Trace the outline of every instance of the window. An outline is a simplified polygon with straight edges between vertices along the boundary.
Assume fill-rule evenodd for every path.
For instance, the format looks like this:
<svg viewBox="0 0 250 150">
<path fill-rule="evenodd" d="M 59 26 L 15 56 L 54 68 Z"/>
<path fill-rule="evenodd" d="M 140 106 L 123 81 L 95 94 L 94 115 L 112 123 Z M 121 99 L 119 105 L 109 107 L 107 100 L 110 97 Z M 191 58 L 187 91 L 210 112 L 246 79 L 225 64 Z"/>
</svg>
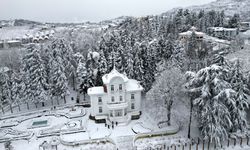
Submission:
<svg viewBox="0 0 250 150">
<path fill-rule="evenodd" d="M 111 85 L 111 92 L 114 92 L 114 85 Z"/>
<path fill-rule="evenodd" d="M 98 103 L 101 104 L 102 102 L 102 97 L 98 97 Z"/>
<path fill-rule="evenodd" d="M 99 107 L 99 113 L 102 113 L 102 107 Z"/>
<path fill-rule="evenodd" d="M 111 102 L 114 102 L 115 100 L 113 95 L 111 98 Z"/>
<path fill-rule="evenodd" d="M 135 99 L 134 94 L 131 94 L 131 100 L 134 100 Z"/>
<path fill-rule="evenodd" d="M 122 84 L 119 84 L 119 90 L 122 91 Z"/>
<path fill-rule="evenodd" d="M 110 117 L 113 117 L 113 113 L 114 112 L 110 111 Z"/>
<path fill-rule="evenodd" d="M 123 97 L 121 95 L 120 97 L 120 101 L 123 101 Z"/>
<path fill-rule="evenodd" d="M 135 107 L 134 103 L 131 103 L 131 109 L 135 109 Z"/>
</svg>

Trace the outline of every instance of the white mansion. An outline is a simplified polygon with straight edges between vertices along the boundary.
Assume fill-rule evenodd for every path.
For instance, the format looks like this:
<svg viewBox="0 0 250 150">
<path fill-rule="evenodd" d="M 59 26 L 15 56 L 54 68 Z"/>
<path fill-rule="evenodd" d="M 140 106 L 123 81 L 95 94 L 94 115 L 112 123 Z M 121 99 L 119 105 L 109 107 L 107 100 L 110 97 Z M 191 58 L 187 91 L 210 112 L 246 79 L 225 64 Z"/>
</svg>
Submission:
<svg viewBox="0 0 250 150">
<path fill-rule="evenodd" d="M 90 96 L 91 106 L 90 117 L 97 122 L 105 122 L 106 120 L 116 122 L 121 122 L 126 123 L 132 119 L 136 119 L 140 117 L 141 111 L 140 113 L 141 107 L 141 92 L 143 88 L 138 81 L 132 79 L 128 79 L 125 75 L 120 73 L 114 68 L 109 74 L 105 74 L 102 78 L 104 86 L 93 87 L 88 89 L 88 95 Z"/>
</svg>

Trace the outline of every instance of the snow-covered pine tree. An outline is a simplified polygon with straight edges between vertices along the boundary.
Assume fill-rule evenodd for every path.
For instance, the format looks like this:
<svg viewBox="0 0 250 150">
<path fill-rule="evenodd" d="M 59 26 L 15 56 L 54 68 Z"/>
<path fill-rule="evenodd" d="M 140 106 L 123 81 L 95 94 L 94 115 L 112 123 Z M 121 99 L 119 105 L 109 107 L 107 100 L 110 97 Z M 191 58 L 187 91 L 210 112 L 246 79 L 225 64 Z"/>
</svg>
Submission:
<svg viewBox="0 0 250 150">
<path fill-rule="evenodd" d="M 142 77 L 144 73 L 143 64 L 143 63 L 140 56 L 140 47 L 139 49 L 140 44 L 138 43 L 136 43 L 135 48 L 136 48 L 135 51 L 134 66 L 134 76 L 133 78 L 139 81 L 142 81 L 143 79 L 143 77 Z"/>
<path fill-rule="evenodd" d="M 24 96 L 25 92 L 24 93 L 25 89 L 25 84 L 23 80 L 23 76 L 22 73 L 18 73 L 18 74 L 16 73 L 14 77 L 14 82 L 15 80 L 13 87 L 12 85 L 12 90 L 14 94 L 14 102 L 18 107 L 19 111 L 21 111 L 20 106 L 21 104 L 25 103 L 25 94 Z"/>
<path fill-rule="evenodd" d="M 123 73 L 124 71 L 124 63 L 125 65 L 124 60 L 124 54 L 123 49 L 120 45 L 116 51 L 114 51 L 115 56 L 114 54 L 114 56 L 115 66 L 118 71 Z"/>
<path fill-rule="evenodd" d="M 0 73 L 0 109 L 1 107 L 3 114 L 4 112 L 4 105 L 7 101 L 8 89 L 8 77 L 7 72 L 3 71 L 1 72 Z"/>
<path fill-rule="evenodd" d="M 50 62 L 51 63 L 50 78 L 50 82 L 51 92 L 50 90 L 51 96 L 57 97 L 57 102 L 59 105 L 59 98 L 63 98 L 64 99 L 64 103 L 66 103 L 66 95 L 69 94 L 68 85 L 68 81 L 65 72 L 65 70 L 62 58 L 59 57 L 61 56 L 54 56 Z"/>
<path fill-rule="evenodd" d="M 48 93 L 47 90 L 48 86 L 46 80 L 46 76 L 47 76 L 43 62 L 40 56 L 40 54 L 37 48 L 33 45 L 31 45 L 27 50 L 25 55 L 24 56 L 22 61 L 23 63 L 23 67 L 22 69 L 24 73 L 24 81 L 26 86 L 25 93 L 26 98 L 31 102 L 35 103 L 36 104 L 46 101 L 48 97 Z"/>
<path fill-rule="evenodd" d="M 229 76 L 231 85 L 235 92 L 236 107 L 231 108 L 230 113 L 231 113 L 232 121 L 232 131 L 235 132 L 238 130 L 240 130 L 244 133 L 247 129 L 246 110 L 249 106 L 247 95 L 248 93 L 249 95 L 249 90 L 246 83 L 247 81 L 247 80 L 244 74 L 243 74 L 239 59 L 237 59 L 231 66 L 230 72 Z"/>
<path fill-rule="evenodd" d="M 103 85 L 102 82 L 102 76 L 107 73 L 107 63 L 106 58 L 105 58 L 103 53 L 101 53 L 100 56 L 100 58 L 98 62 L 98 67 L 97 65 L 98 69 L 98 70 L 96 78 L 96 85 L 99 86 Z"/>
<path fill-rule="evenodd" d="M 63 61 L 63 65 L 65 68 L 65 73 L 67 78 L 69 79 L 72 73 L 72 65 L 71 61 L 73 60 L 73 51 L 69 44 L 70 43 L 68 43 L 63 39 L 57 39 L 55 40 L 51 43 L 50 47 L 53 52 L 53 55 L 55 55 L 59 56 L 62 60 Z M 56 56 L 52 56 L 54 57 Z"/>
<path fill-rule="evenodd" d="M 7 77 L 8 77 L 7 80 L 7 87 L 5 87 L 7 91 L 6 100 L 8 104 L 10 107 L 11 113 L 13 113 L 12 105 L 13 107 L 13 105 L 16 101 L 16 99 L 15 98 L 18 91 L 15 91 L 15 89 L 16 89 L 18 85 L 16 79 L 16 75 L 14 71 L 12 70 L 8 72 Z"/>
<path fill-rule="evenodd" d="M 78 84 L 79 82 L 78 87 L 78 91 L 84 95 L 84 99 L 85 101 L 85 96 L 87 92 L 87 89 L 94 86 L 95 85 L 94 74 L 93 69 L 91 64 L 86 64 L 82 61 L 79 61 L 77 69 L 77 72 Z M 91 63 L 91 61 L 86 62 L 89 63 Z"/>
<path fill-rule="evenodd" d="M 187 72 L 188 80 L 186 86 L 188 89 L 188 91 L 193 99 L 193 104 L 197 107 L 197 112 L 198 120 L 202 136 L 206 139 L 209 139 L 211 143 L 214 141 L 220 147 L 221 141 L 225 140 L 228 136 L 228 132 L 232 126 L 232 119 L 230 113 L 229 107 L 236 107 L 236 102 L 234 98 L 235 91 L 232 88 L 230 84 L 226 81 L 226 77 L 228 72 L 228 70 L 220 66 L 216 65 L 212 65 L 212 66 L 204 68 L 200 70 L 196 73 L 192 72 Z"/>
<path fill-rule="evenodd" d="M 232 18 L 229 19 L 228 23 L 228 27 L 231 28 L 238 28 L 240 24 L 240 18 L 239 14 L 234 14 Z"/>
<path fill-rule="evenodd" d="M 132 46 L 130 49 L 129 48 L 126 56 L 126 58 L 127 62 L 126 60 L 125 70 L 126 74 L 129 78 L 133 78 L 134 76 L 134 59 L 132 50 Z"/>
</svg>

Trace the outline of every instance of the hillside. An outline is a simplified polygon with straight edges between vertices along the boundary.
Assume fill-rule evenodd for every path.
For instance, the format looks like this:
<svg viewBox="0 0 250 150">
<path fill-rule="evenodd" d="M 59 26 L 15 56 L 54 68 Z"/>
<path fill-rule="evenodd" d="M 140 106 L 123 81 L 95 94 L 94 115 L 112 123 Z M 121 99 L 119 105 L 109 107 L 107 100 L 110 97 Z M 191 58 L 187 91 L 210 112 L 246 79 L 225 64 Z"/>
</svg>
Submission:
<svg viewBox="0 0 250 150">
<path fill-rule="evenodd" d="M 226 15 L 228 16 L 232 16 L 236 13 L 239 13 L 242 19 L 244 19 L 246 21 L 250 21 L 250 15 L 249 17 L 250 9 L 250 1 L 248 0 L 217 0 L 217 1 L 207 4 L 199 6 L 193 6 L 188 8 L 191 9 L 195 11 L 198 11 L 202 9 L 206 11 L 214 10 L 216 11 L 220 11 L 224 10 Z"/>
<path fill-rule="evenodd" d="M 250 10 L 250 1 L 246 0 L 218 0 L 207 4 L 194 6 L 187 7 L 181 9 L 189 9 L 194 11 L 197 12 L 201 10 L 209 11 L 213 10 L 218 11 L 224 11 L 227 17 L 228 16 L 232 16 L 236 13 L 240 14 L 240 15 L 244 22 L 245 21 L 250 21 L 250 14 L 249 16 Z M 168 11 L 162 14 L 164 16 L 170 16 L 175 13 L 177 12 L 175 11 L 182 8 L 180 6 L 179 8 L 175 8 Z"/>
</svg>

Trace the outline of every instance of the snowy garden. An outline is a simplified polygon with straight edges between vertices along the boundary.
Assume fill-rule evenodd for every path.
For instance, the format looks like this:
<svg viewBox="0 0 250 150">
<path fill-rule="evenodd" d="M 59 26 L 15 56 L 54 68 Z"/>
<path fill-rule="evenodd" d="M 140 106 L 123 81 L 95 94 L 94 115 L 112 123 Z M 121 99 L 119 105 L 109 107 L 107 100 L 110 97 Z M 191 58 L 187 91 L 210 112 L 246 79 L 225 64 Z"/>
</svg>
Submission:
<svg viewBox="0 0 250 150">
<path fill-rule="evenodd" d="M 223 10 L 197 9 L 188 9 L 175 9 L 165 14 L 140 17 L 123 17 L 98 23 L 89 22 L 76 24 L 58 23 L 25 23 L 25 20 L 21 20 L 22 26 L 16 25 L 0 26 L 0 40 L 4 40 L 0 46 L 0 150 L 144 150 L 250 150 L 250 144 L 250 73 L 249 62 L 250 48 L 248 44 L 250 37 L 250 22 L 246 30 L 241 28 L 244 18 L 237 13 L 228 15 Z M 4 41 L 18 37 L 24 37 L 19 39 L 33 39 L 23 43 L 18 47 L 10 48 L 4 46 Z M 217 0 L 218 3 L 236 0 Z M 89 93 L 93 87 L 98 92 Z M 126 85 L 130 85 L 133 90 L 129 90 Z M 114 83 L 110 83 L 111 79 L 116 79 Z M 44 42 L 34 41 L 40 39 Z"/>
</svg>

